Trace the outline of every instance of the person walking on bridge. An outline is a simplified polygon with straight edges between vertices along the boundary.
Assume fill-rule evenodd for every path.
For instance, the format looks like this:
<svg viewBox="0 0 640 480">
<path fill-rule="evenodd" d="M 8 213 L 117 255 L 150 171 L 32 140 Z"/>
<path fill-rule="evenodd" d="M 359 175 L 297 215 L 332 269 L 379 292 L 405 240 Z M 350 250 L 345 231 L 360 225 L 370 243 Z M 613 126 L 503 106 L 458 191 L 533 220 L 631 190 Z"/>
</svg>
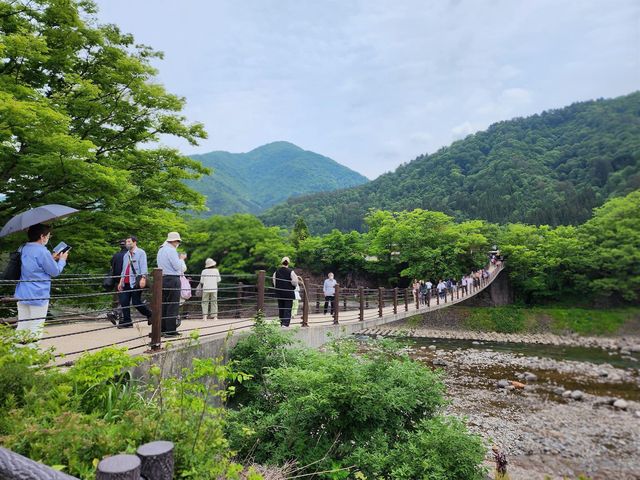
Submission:
<svg viewBox="0 0 640 480">
<path fill-rule="evenodd" d="M 123 264 L 121 278 L 117 287 L 119 300 L 122 310 L 122 319 L 118 325 L 118 328 L 126 328 L 133 327 L 130 310 L 131 303 L 150 323 L 152 312 L 142 300 L 142 289 L 146 288 L 148 271 L 146 252 L 137 246 L 137 237 L 133 236 L 128 236 L 125 241 L 127 253 L 123 258 Z"/>
<path fill-rule="evenodd" d="M 162 336 L 177 336 L 181 335 L 177 331 L 177 322 L 179 310 L 181 294 L 181 283 L 180 278 L 183 273 L 183 263 L 178 255 L 177 248 L 181 243 L 181 238 L 178 232 L 169 232 L 166 240 L 158 251 L 157 258 L 157 262 L 158 268 L 162 269 L 163 278 L 162 283 L 163 290 L 162 297 Z"/>
<path fill-rule="evenodd" d="M 441 279 L 440 280 L 436 287 L 439 295 L 442 300 L 446 294 L 446 286 L 445 282 Z"/>
<path fill-rule="evenodd" d="M 37 224 L 30 227 L 27 232 L 28 242 L 21 248 L 21 265 L 20 280 L 16 286 L 15 295 L 17 299 L 18 317 L 17 331 L 28 331 L 34 341 L 41 337 L 48 309 L 51 286 L 51 278 L 61 274 L 66 264 L 68 252 L 53 254 L 48 251 L 46 246 L 51 236 L 51 227 L 43 224 Z"/>
<path fill-rule="evenodd" d="M 325 298 L 324 309 L 324 313 L 326 316 L 329 305 L 330 307 L 330 314 L 333 315 L 334 314 L 335 292 L 335 286 L 337 285 L 337 281 L 334 278 L 334 274 L 330 272 L 327 279 L 325 279 L 323 286 L 323 293 Z"/>
<path fill-rule="evenodd" d="M 199 285 L 202 289 L 202 306 L 203 320 L 212 319 L 217 321 L 218 309 L 218 303 L 217 298 L 218 288 L 218 284 L 221 280 L 221 276 L 218 269 L 216 268 L 216 262 L 211 258 L 207 258 L 205 261 L 205 267 L 201 272 L 200 283 Z"/>
<path fill-rule="evenodd" d="M 273 273 L 273 282 L 278 303 L 278 310 L 281 326 L 285 327 L 289 327 L 291 319 L 291 313 L 293 301 L 295 298 L 295 289 L 298 284 L 298 279 L 293 269 L 289 267 L 290 261 L 289 257 L 282 257 L 281 266 Z"/>
</svg>

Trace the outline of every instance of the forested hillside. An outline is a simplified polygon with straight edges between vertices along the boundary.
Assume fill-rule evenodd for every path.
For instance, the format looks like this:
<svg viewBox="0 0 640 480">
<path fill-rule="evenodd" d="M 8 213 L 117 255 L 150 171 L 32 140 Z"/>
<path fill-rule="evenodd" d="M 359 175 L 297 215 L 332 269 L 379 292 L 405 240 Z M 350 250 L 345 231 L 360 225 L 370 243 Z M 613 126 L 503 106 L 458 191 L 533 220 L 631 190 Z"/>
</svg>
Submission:
<svg viewBox="0 0 640 480">
<path fill-rule="evenodd" d="M 233 153 L 218 151 L 191 157 L 213 170 L 213 174 L 186 183 L 207 197 L 206 203 L 212 214 L 257 213 L 291 197 L 316 192 L 321 192 L 360 185 L 368 181 L 365 177 L 330 159 L 287 142 L 274 142 L 255 149 L 247 153 Z"/>
<path fill-rule="evenodd" d="M 472 135 L 430 155 L 424 155 L 363 186 L 325 194 L 318 194 L 292 199 L 263 213 L 261 217 L 267 224 L 291 227 L 297 217 L 302 216 L 313 233 L 327 232 L 333 228 L 362 230 L 365 213 L 372 208 L 398 211 L 419 208 L 445 212 L 460 220 L 478 218 L 501 223 L 515 222 L 556 225 L 581 223 L 589 217 L 593 208 L 601 205 L 609 198 L 626 194 L 640 187 L 640 91 L 623 97 L 577 103 L 564 108 L 493 124 L 485 131 Z"/>
</svg>

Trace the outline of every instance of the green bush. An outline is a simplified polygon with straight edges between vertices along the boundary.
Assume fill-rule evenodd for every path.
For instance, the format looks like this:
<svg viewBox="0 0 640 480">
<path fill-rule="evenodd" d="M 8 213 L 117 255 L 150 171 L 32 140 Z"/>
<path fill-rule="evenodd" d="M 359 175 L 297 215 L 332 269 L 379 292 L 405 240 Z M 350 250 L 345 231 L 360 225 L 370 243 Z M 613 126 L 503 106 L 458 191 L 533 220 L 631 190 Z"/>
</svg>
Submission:
<svg viewBox="0 0 640 480">
<path fill-rule="evenodd" d="M 366 352 L 358 352 L 358 345 L 351 341 L 336 342 L 324 353 L 315 350 L 290 348 L 292 341 L 278 327 L 262 322 L 252 335 L 240 341 L 230 356 L 253 373 L 260 384 L 246 390 L 242 404 L 229 414 L 228 435 L 232 445 L 241 455 L 251 456 L 258 463 L 282 465 L 288 461 L 296 460 L 299 472 L 324 478 L 347 478 L 350 474 L 360 478 L 419 478 L 408 472 L 424 472 L 425 478 L 468 479 L 480 478 L 483 449 L 480 440 L 467 434 L 459 423 L 444 419 L 440 413 L 444 404 L 444 387 L 439 374 L 399 353 L 391 343 L 375 344 Z M 401 455 L 400 450 L 409 444 L 413 446 L 413 454 L 425 461 L 424 465 L 410 466 L 416 459 Z M 428 476 L 435 472 L 443 472 L 440 477 Z"/>
<path fill-rule="evenodd" d="M 233 364 L 222 365 L 221 359 L 194 359 L 191 368 L 185 368 L 180 377 L 162 380 L 161 370 L 158 366 L 150 368 L 154 382 L 142 384 L 129 378 L 125 371 L 141 361 L 126 354 L 126 349 L 106 348 L 96 353 L 85 355 L 67 372 L 54 368 L 43 368 L 51 356 L 34 348 L 16 346 L 17 334 L 4 326 L 0 331 L 0 406 L 4 410 L 0 420 L 0 445 L 38 461 L 59 468 L 72 475 L 85 479 L 94 479 L 97 462 L 104 457 L 124 452 L 132 453 L 143 443 L 160 439 L 172 441 L 175 445 L 176 476 L 180 478 L 206 479 L 211 478 L 239 478 L 243 467 L 235 462 L 224 431 L 227 411 L 222 407 L 234 388 L 225 386 L 230 382 L 241 384 L 248 376 L 233 371 Z"/>
</svg>

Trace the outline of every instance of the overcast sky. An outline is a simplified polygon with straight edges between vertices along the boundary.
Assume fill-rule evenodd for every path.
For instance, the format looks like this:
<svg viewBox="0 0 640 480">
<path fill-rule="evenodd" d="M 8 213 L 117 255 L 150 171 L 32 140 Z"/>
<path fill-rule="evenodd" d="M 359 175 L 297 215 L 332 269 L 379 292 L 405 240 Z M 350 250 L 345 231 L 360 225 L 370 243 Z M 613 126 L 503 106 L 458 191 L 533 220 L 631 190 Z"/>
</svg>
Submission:
<svg viewBox="0 0 640 480">
<path fill-rule="evenodd" d="M 271 141 L 285 140 L 327 156 L 371 178 L 501 120 L 527 115 L 588 99 L 619 96 L 640 89 L 640 0 L 454 0 L 449 1 L 405 0 L 98 0 L 100 22 L 115 23 L 142 42 L 166 53 L 163 61 L 157 63 L 160 81 L 172 92 L 186 97 L 188 120 L 203 122 L 210 136 L 196 148 L 180 143 L 170 143 L 188 154 L 222 150 L 245 152 Z"/>
</svg>

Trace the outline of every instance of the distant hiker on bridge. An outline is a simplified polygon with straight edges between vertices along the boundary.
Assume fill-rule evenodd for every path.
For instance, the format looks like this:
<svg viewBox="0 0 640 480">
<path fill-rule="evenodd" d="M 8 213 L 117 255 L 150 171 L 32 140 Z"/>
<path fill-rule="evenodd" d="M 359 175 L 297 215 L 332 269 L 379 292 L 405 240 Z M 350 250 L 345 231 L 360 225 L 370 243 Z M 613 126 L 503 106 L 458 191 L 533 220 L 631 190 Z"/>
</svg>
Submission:
<svg viewBox="0 0 640 480">
<path fill-rule="evenodd" d="M 438 284 L 437 283 L 437 287 L 438 294 L 440 298 L 444 298 L 444 297 L 446 294 L 446 284 L 441 278 Z"/>
<path fill-rule="evenodd" d="M 16 287 L 15 296 L 18 300 L 17 304 L 18 312 L 17 331 L 29 331 L 31 335 L 37 339 L 41 337 L 48 309 L 52 277 L 57 277 L 63 270 L 66 264 L 68 252 L 52 254 L 45 247 L 51 237 L 51 227 L 43 224 L 37 224 L 30 227 L 27 231 L 28 242 L 21 248 L 21 267 L 20 280 Z"/>
<path fill-rule="evenodd" d="M 133 327 L 130 310 L 131 303 L 140 313 L 146 317 L 149 323 L 151 320 L 152 312 L 142 300 L 142 289 L 146 288 L 148 271 L 146 252 L 137 246 L 137 237 L 130 236 L 125 239 L 125 244 L 127 252 L 124 256 L 121 278 L 117 286 L 119 302 L 122 308 L 122 319 L 118 325 L 118 328 L 126 328 Z"/>
<path fill-rule="evenodd" d="M 293 301 L 295 298 L 295 289 L 298 284 L 298 278 L 292 268 L 289 267 L 290 261 L 289 257 L 283 257 L 280 268 L 275 271 L 272 278 L 278 303 L 278 310 L 281 326 L 285 327 L 289 327 L 291 319 L 291 313 Z"/>
<path fill-rule="evenodd" d="M 418 282 L 418 278 L 413 280 L 412 288 L 414 300 L 414 304 L 418 302 L 420 297 L 420 290 L 421 286 L 419 280 Z"/>
<path fill-rule="evenodd" d="M 218 310 L 217 294 L 218 292 L 218 283 L 222 280 L 219 271 L 216 267 L 216 262 L 211 258 L 207 258 L 205 261 L 205 268 L 201 271 L 200 282 L 197 288 L 201 288 L 202 292 L 202 306 L 203 320 L 211 319 L 217 320 Z"/>
<path fill-rule="evenodd" d="M 325 279 L 323 286 L 323 293 L 325 298 L 324 309 L 324 313 L 326 316 L 329 305 L 330 307 L 330 314 L 333 315 L 335 306 L 335 286 L 337 285 L 337 281 L 334 278 L 334 274 L 330 272 L 327 279 Z"/>
<path fill-rule="evenodd" d="M 421 290 L 422 304 L 425 305 L 430 305 L 431 295 L 431 290 L 433 286 L 433 285 L 428 279 L 425 283 L 424 280 L 421 285 Z"/>
<path fill-rule="evenodd" d="M 166 240 L 158 251 L 157 258 L 157 262 L 158 268 L 162 269 L 163 274 L 162 311 L 162 336 L 177 336 L 181 335 L 177 331 L 177 323 L 181 294 L 181 283 L 180 278 L 183 274 L 183 262 L 178 255 L 177 248 L 181 243 L 181 238 L 178 232 L 169 232 Z"/>
</svg>

